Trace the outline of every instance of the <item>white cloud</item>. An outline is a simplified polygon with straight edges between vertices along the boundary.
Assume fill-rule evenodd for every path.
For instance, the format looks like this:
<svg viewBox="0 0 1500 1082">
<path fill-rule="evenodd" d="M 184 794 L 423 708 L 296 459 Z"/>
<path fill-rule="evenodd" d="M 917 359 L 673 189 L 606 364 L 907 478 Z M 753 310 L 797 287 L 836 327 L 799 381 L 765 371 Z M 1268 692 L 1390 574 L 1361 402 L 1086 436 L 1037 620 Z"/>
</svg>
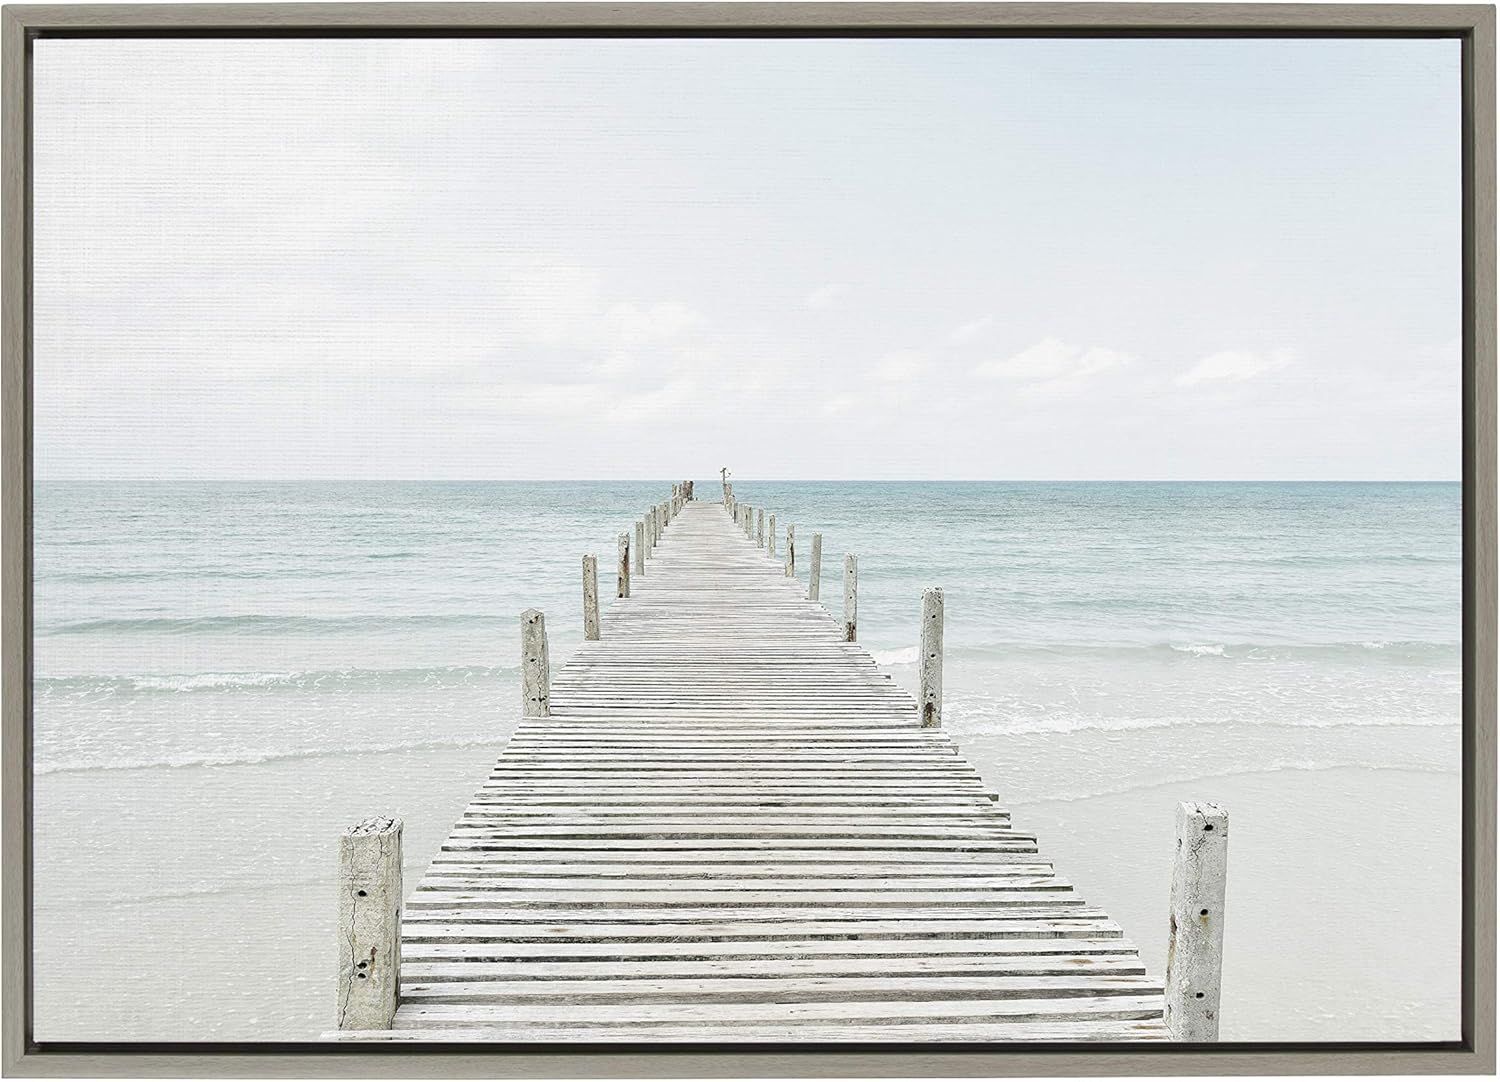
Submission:
<svg viewBox="0 0 1500 1082">
<path fill-rule="evenodd" d="M 805 299 L 804 303 L 807 308 L 818 310 L 828 309 L 845 297 L 848 293 L 847 287 L 837 283 L 830 283 L 813 290 Z"/>
<path fill-rule="evenodd" d="M 917 351 L 905 350 L 888 353 L 880 359 L 871 372 L 871 376 L 878 381 L 889 383 L 911 381 L 931 369 L 931 358 L 926 354 Z"/>
<path fill-rule="evenodd" d="M 1041 394 L 1071 393 L 1080 389 L 1089 380 L 1103 373 L 1130 364 L 1134 358 L 1122 352 L 1102 347 L 1083 347 L 1069 344 L 1055 338 L 1047 338 L 1026 349 L 1007 358 L 987 361 L 975 368 L 974 373 L 980 377 L 1026 384 L 1028 393 Z"/>
<path fill-rule="evenodd" d="M 972 342 L 988 333 L 993 326 L 995 321 L 993 316 L 988 315 L 979 319 L 963 324 L 951 331 L 947 338 L 950 344 L 960 345 Z"/>
<path fill-rule="evenodd" d="M 702 323 L 702 318 L 686 305 L 673 300 L 642 307 L 632 303 L 618 303 L 611 306 L 607 313 L 608 332 L 614 344 L 623 347 L 644 345 L 678 339 L 687 331 Z"/>
<path fill-rule="evenodd" d="M 1221 351 L 1203 358 L 1192 368 L 1178 376 L 1175 382 L 1181 386 L 1190 386 L 1202 383 L 1219 381 L 1242 382 L 1287 367 L 1295 360 L 1294 350 L 1278 349 L 1267 354 L 1240 350 Z"/>
<path fill-rule="evenodd" d="M 840 393 L 831 396 L 825 400 L 822 406 L 822 413 L 829 416 L 839 416 L 849 413 L 860 405 L 860 396 L 848 393 Z"/>
</svg>

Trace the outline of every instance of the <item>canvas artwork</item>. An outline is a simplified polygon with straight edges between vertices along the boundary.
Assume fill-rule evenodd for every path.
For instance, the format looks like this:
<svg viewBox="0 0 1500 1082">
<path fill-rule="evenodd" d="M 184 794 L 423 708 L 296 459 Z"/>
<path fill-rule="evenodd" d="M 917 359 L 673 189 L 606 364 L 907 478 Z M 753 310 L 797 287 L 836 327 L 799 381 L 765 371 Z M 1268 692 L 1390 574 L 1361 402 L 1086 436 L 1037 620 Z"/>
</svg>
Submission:
<svg viewBox="0 0 1500 1082">
<path fill-rule="evenodd" d="M 242 37 L 41 37 L 33 63 L 34 1035 L 44 1041 L 916 1042 L 1449 1041 L 1459 1038 L 1461 955 L 1461 45 L 1439 37 Z"/>
</svg>

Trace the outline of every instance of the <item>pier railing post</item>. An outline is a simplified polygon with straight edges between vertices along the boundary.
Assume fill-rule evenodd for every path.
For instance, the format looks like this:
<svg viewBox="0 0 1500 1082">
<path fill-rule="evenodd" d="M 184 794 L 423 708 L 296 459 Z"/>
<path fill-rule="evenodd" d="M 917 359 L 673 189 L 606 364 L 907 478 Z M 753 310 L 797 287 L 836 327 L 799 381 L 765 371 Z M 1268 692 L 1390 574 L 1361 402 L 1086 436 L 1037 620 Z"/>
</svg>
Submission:
<svg viewBox="0 0 1500 1082">
<path fill-rule="evenodd" d="M 857 560 L 855 555 L 846 553 L 844 564 L 844 640 L 850 642 L 856 641 L 857 627 Z"/>
<path fill-rule="evenodd" d="M 756 544 L 758 548 L 763 548 L 765 543 L 765 513 L 763 508 L 757 510 Z"/>
<path fill-rule="evenodd" d="M 767 540 L 767 554 L 774 558 L 776 554 L 776 516 L 771 514 L 768 521 Z"/>
<path fill-rule="evenodd" d="M 644 575 L 645 571 L 645 528 L 643 520 L 637 520 L 634 527 L 635 552 L 634 557 L 634 570 L 637 574 Z"/>
<path fill-rule="evenodd" d="M 1206 1042 L 1218 1041 L 1222 969 L 1224 914 L 1226 892 L 1228 812 L 1217 803 L 1180 803 L 1176 813 L 1176 850 L 1173 875 L 1165 983 L 1165 1022 L 1172 1040 Z"/>
<path fill-rule="evenodd" d="M 793 577 L 795 573 L 795 525 L 790 523 L 787 527 L 786 540 L 785 573 L 786 577 Z"/>
<path fill-rule="evenodd" d="M 814 532 L 812 540 L 809 567 L 809 575 L 808 598 L 813 601 L 819 601 L 821 566 L 822 534 Z"/>
<path fill-rule="evenodd" d="M 545 717 L 549 715 L 550 677 L 544 614 L 538 609 L 529 609 L 521 614 L 522 650 L 522 683 L 523 715 L 527 717 Z"/>
<path fill-rule="evenodd" d="M 586 641 L 598 641 L 600 637 L 597 568 L 597 556 L 586 554 L 583 558 L 583 586 L 584 636 Z"/>
<path fill-rule="evenodd" d="M 340 1030 L 390 1030 L 397 1006 L 400 963 L 400 922 L 402 899 L 402 820 L 373 816 L 345 830 L 339 841 L 338 968 L 336 1027 Z"/>
<path fill-rule="evenodd" d="M 617 539 L 618 558 L 617 569 L 617 597 L 622 598 L 630 598 L 630 542 L 628 533 L 620 533 Z"/>
<path fill-rule="evenodd" d="M 938 726 L 941 720 L 943 660 L 944 603 L 943 591 L 939 588 L 928 588 L 923 592 L 919 661 L 921 726 L 926 727 Z"/>
<path fill-rule="evenodd" d="M 747 539 L 751 538 L 753 534 L 753 511 L 751 507 L 746 507 L 742 525 Z"/>
</svg>

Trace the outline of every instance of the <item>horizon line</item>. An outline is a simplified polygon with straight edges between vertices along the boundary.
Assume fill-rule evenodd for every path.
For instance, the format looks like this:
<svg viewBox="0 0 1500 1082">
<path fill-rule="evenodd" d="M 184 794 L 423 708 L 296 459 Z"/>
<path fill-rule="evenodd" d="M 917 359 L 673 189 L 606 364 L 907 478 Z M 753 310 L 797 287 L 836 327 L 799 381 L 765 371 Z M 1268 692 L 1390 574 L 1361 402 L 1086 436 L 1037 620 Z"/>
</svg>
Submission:
<svg viewBox="0 0 1500 1082">
<path fill-rule="evenodd" d="M 962 484 L 1463 484 L 1463 478 L 1277 478 L 1176 478 L 1170 477 L 1146 478 L 914 477 L 881 477 L 859 478 L 842 477 L 786 478 L 751 476 L 737 479 L 745 482 L 787 484 L 899 484 L 922 483 Z M 158 483 L 314 483 L 505 484 L 569 483 L 600 484 L 676 482 L 666 475 L 647 477 L 438 477 L 434 478 L 331 476 L 299 477 L 111 477 L 33 477 L 33 483 L 78 483 L 101 484 Z M 701 478 L 678 478 L 699 483 Z"/>
</svg>

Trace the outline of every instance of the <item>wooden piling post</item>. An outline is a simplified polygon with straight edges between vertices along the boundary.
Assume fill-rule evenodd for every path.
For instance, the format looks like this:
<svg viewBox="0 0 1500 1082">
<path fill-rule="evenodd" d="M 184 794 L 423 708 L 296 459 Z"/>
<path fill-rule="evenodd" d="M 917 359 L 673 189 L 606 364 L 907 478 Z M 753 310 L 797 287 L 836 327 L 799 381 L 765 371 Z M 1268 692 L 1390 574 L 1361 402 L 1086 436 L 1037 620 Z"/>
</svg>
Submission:
<svg viewBox="0 0 1500 1082">
<path fill-rule="evenodd" d="M 819 601 L 821 566 L 822 535 L 815 532 L 812 539 L 809 569 L 808 599 L 814 601 Z"/>
<path fill-rule="evenodd" d="M 397 1007 L 401 956 L 400 941 L 402 894 L 402 820 L 372 816 L 344 831 L 339 841 L 338 972 L 336 1027 L 340 1030 L 389 1030 Z"/>
<path fill-rule="evenodd" d="M 549 713 L 550 677 L 544 615 L 539 609 L 529 609 L 521 614 L 522 650 L 522 683 L 523 715 L 529 717 L 546 717 Z"/>
<path fill-rule="evenodd" d="M 597 571 L 597 557 L 593 555 L 584 555 L 583 563 L 584 638 L 588 641 L 598 641 L 600 637 Z"/>
<path fill-rule="evenodd" d="M 618 558 L 617 567 L 617 597 L 622 598 L 630 598 L 630 542 L 628 533 L 620 533 L 617 539 Z"/>
<path fill-rule="evenodd" d="M 645 529 L 643 520 L 637 520 L 634 527 L 635 539 L 634 571 L 640 575 L 644 575 L 645 571 L 644 533 Z"/>
<path fill-rule="evenodd" d="M 776 554 L 776 518 L 774 514 L 771 514 L 768 519 L 767 542 L 767 551 L 768 555 L 774 558 Z"/>
<path fill-rule="evenodd" d="M 757 511 L 756 543 L 758 548 L 763 548 L 765 543 L 765 513 L 763 508 Z"/>
<path fill-rule="evenodd" d="M 1228 812 L 1217 803 L 1180 803 L 1176 813 L 1176 851 L 1173 874 L 1165 984 L 1165 1022 L 1173 1040 L 1207 1042 L 1218 1041 L 1222 970 L 1224 914 L 1226 893 Z"/>
<path fill-rule="evenodd" d="M 938 726 L 941 720 L 942 692 L 944 605 L 942 588 L 928 588 L 923 592 L 919 659 L 921 724 L 924 728 Z"/>
<path fill-rule="evenodd" d="M 788 577 L 793 577 L 795 573 L 795 525 L 790 523 L 787 527 L 786 542 L 785 569 L 784 573 Z"/>
<path fill-rule="evenodd" d="M 844 564 L 844 641 L 852 642 L 856 641 L 857 627 L 857 560 L 854 554 L 846 554 Z"/>
<path fill-rule="evenodd" d="M 743 518 L 742 525 L 746 538 L 749 539 L 753 536 L 753 509 L 747 506 Z"/>
</svg>

